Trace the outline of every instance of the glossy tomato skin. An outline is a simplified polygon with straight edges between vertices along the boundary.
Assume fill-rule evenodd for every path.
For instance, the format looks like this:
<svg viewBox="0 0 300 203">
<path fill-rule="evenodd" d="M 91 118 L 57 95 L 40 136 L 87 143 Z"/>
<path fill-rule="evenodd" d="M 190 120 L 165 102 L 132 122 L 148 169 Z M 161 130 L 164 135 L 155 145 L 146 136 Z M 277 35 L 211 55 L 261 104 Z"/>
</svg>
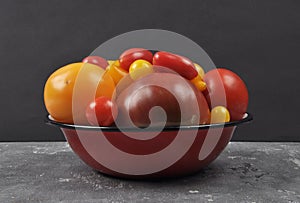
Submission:
<svg viewBox="0 0 300 203">
<path fill-rule="evenodd" d="M 117 99 L 117 104 L 119 108 L 118 124 L 125 126 L 130 125 L 127 120 L 131 120 L 134 125 L 141 127 L 147 127 L 150 123 L 149 112 L 154 107 L 160 106 L 165 112 L 167 117 L 163 118 L 160 113 L 152 115 L 152 125 L 159 125 L 163 124 L 166 118 L 166 125 L 193 125 L 210 123 L 210 113 L 208 105 L 203 94 L 199 91 L 191 84 L 180 76 L 172 73 L 152 73 L 134 82 L 124 90 L 121 93 Z M 198 116 L 195 112 L 199 112 Z"/>
<path fill-rule="evenodd" d="M 182 56 L 167 52 L 162 51 L 155 53 L 155 55 L 153 57 L 153 65 L 165 67 L 169 68 L 173 70 L 185 78 L 189 80 L 191 80 L 197 76 L 198 74 L 193 62 L 187 58 Z"/>
<path fill-rule="evenodd" d="M 226 107 L 221 106 L 217 106 L 215 107 L 211 110 L 211 123 L 222 123 L 229 122 L 230 120 L 230 114 Z"/>
<path fill-rule="evenodd" d="M 240 120 L 243 118 L 244 114 L 247 110 L 248 104 L 248 91 L 246 86 L 242 79 L 238 75 L 231 71 L 227 69 L 223 68 L 218 68 L 210 71 L 205 74 L 204 79 L 206 83 L 207 87 L 207 91 L 205 91 L 205 96 L 211 108 L 218 106 L 223 106 L 227 108 L 230 114 L 231 120 Z"/>
<path fill-rule="evenodd" d="M 119 61 L 118 60 L 116 61 L 110 61 L 111 63 L 106 70 L 109 75 L 111 76 L 115 83 L 116 86 L 122 78 L 128 74 L 128 72 L 121 68 L 120 67 Z"/>
<path fill-rule="evenodd" d="M 89 104 L 86 110 L 86 115 L 87 119 L 91 125 L 100 126 L 109 126 L 113 124 L 114 122 L 114 118 L 116 118 L 118 113 L 118 109 L 116 103 L 108 97 L 103 96 L 97 98 Z"/>
<path fill-rule="evenodd" d="M 88 56 L 81 61 L 84 63 L 88 63 L 96 65 L 104 69 L 106 69 L 106 68 L 109 64 L 106 59 L 103 58 L 99 56 Z"/>
<path fill-rule="evenodd" d="M 86 99 L 89 95 L 88 90 L 96 87 L 96 91 L 93 99 L 101 96 L 105 96 L 111 98 L 113 94 L 115 87 L 114 82 L 108 74 L 106 74 L 104 70 L 95 65 L 87 63 L 73 63 L 60 68 L 50 75 L 45 85 L 44 92 L 44 100 L 47 111 L 52 116 L 54 120 L 65 123 L 73 124 L 75 115 L 77 124 L 88 124 L 85 114 L 86 107 L 90 101 Z M 76 102 L 73 101 L 74 95 L 75 85 L 78 97 L 76 97 Z M 78 77 L 80 73 L 80 85 L 78 82 Z M 72 108 L 76 105 L 76 109 Z M 76 113 L 72 113 L 75 109 Z"/>
<path fill-rule="evenodd" d="M 152 63 L 153 53 L 148 50 L 141 48 L 131 48 L 133 49 L 129 49 L 123 52 L 119 58 L 120 66 L 122 68 L 127 71 L 129 71 L 130 65 L 135 61 L 139 59 L 145 60 L 149 62 L 150 63 Z"/>
<path fill-rule="evenodd" d="M 153 73 L 153 69 L 152 64 L 145 60 L 139 59 L 135 61 L 130 65 L 130 67 L 129 71 L 130 77 L 134 80 L 136 80 L 149 74 Z"/>
</svg>

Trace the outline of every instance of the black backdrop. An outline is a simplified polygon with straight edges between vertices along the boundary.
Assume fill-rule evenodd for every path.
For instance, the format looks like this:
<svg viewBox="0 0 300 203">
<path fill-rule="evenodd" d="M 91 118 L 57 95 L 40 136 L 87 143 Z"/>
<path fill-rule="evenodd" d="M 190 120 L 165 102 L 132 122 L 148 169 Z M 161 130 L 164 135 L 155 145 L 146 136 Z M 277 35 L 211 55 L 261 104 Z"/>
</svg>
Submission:
<svg viewBox="0 0 300 203">
<path fill-rule="evenodd" d="M 299 109 L 300 98 L 299 93 L 300 70 L 299 66 L 300 34 L 300 2 L 295 0 L 250 0 L 188 1 L 160 0 L 142 1 L 138 0 L 124 1 L 95 0 L 91 1 L 79 0 L 53 0 L 49 1 L 33 0 L 24 1 L 20 0 L 3 0 L 0 6 L 0 56 L 1 62 L 0 85 L 1 94 L 0 105 L 1 110 L 0 119 L 0 141 L 11 141 L 64 140 L 59 130 L 44 124 L 44 118 L 46 114 L 43 104 L 43 86 L 49 74 L 59 67 L 69 62 L 80 60 L 103 42 L 119 34 L 137 29 L 152 28 L 165 29 L 183 34 L 198 43 L 210 56 L 217 66 L 226 66 L 239 74 L 247 83 L 250 93 L 249 111 L 255 115 L 254 123 L 237 128 L 234 140 L 300 141 L 299 132 L 300 128 Z"/>
</svg>

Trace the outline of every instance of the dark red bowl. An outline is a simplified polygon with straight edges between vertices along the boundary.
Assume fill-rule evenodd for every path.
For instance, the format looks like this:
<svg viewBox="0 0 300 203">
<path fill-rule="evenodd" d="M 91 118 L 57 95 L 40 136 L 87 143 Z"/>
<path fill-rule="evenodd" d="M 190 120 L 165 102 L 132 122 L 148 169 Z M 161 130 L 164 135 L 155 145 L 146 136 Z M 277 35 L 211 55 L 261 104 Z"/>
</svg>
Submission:
<svg viewBox="0 0 300 203">
<path fill-rule="evenodd" d="M 59 127 L 62 131 L 73 151 L 89 166 L 105 174 L 118 177 L 127 178 L 151 178 L 176 177 L 195 173 L 215 160 L 228 144 L 237 126 L 238 125 L 253 120 L 252 114 L 246 113 L 242 120 L 229 122 L 224 124 L 217 124 L 190 126 L 178 126 L 166 127 L 161 131 L 155 128 L 150 128 L 146 130 L 139 130 L 130 128 L 120 129 L 116 127 L 83 126 L 66 124 L 54 121 L 49 115 L 46 123 Z M 153 133 L 158 133 L 154 137 Z M 129 133 L 129 135 L 124 134 Z"/>
</svg>

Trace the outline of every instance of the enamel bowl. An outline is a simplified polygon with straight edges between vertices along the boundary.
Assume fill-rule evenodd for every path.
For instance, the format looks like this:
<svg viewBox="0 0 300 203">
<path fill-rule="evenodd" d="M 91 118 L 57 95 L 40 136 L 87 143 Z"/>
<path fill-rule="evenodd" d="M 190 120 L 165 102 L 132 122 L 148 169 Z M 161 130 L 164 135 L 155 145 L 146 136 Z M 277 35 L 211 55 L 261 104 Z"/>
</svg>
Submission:
<svg viewBox="0 0 300 203">
<path fill-rule="evenodd" d="M 105 174 L 117 177 L 139 179 L 152 179 L 183 176 L 194 173 L 206 166 L 216 159 L 228 144 L 237 126 L 250 121 L 254 118 L 247 112 L 242 120 L 229 122 L 224 124 L 217 124 L 190 126 L 181 126 L 166 127 L 161 130 L 154 128 L 142 130 L 127 128 L 121 130 L 116 127 L 83 126 L 67 124 L 54 121 L 49 115 L 47 118 L 47 123 L 60 128 L 73 151 L 88 165 L 92 168 Z"/>
</svg>

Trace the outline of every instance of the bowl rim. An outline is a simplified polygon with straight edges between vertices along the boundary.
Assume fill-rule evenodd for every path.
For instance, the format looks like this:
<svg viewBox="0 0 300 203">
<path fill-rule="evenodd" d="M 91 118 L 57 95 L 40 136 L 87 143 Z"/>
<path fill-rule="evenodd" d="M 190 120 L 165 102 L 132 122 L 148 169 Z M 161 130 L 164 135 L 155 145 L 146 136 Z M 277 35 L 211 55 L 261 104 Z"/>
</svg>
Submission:
<svg viewBox="0 0 300 203">
<path fill-rule="evenodd" d="M 145 131 L 160 131 L 162 130 L 161 126 L 156 127 L 142 128 L 122 127 L 122 129 L 120 129 L 116 126 L 108 126 L 110 127 L 102 126 L 95 126 L 83 125 L 79 125 L 64 123 L 53 120 L 53 119 L 50 114 L 49 116 L 48 114 L 45 121 L 47 125 L 48 124 L 56 127 L 68 129 L 85 130 L 99 131 L 110 132 L 139 132 L 140 130 Z M 197 125 L 181 126 L 167 126 L 163 128 L 163 131 L 176 131 L 180 129 L 181 130 L 193 130 L 197 129 L 198 130 L 203 129 L 214 128 L 231 127 L 235 126 L 252 121 L 253 120 L 253 116 L 250 112 L 246 112 L 243 119 L 236 121 L 232 121 L 224 123 L 208 124 Z"/>
</svg>

